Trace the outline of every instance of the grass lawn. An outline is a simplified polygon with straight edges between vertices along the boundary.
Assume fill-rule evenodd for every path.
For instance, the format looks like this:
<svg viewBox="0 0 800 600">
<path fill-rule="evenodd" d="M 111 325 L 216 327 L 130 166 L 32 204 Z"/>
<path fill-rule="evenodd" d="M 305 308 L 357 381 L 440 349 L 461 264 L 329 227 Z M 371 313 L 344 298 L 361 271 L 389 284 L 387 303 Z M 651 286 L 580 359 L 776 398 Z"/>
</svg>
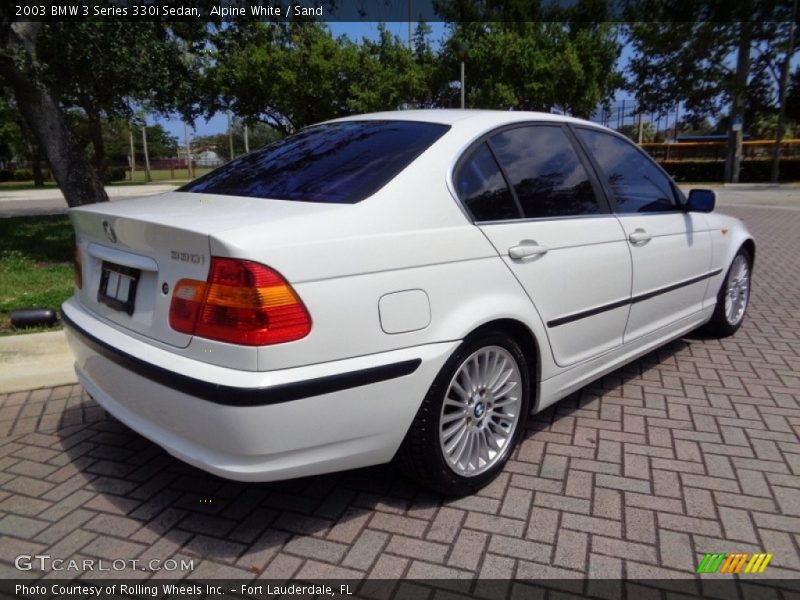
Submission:
<svg viewBox="0 0 800 600">
<path fill-rule="evenodd" d="M 177 184 L 187 182 L 190 180 L 186 169 L 165 169 L 155 170 L 151 170 L 153 183 L 164 183 L 168 182 Z M 0 182 L 0 192 L 5 191 L 21 191 L 39 189 L 34 186 L 32 181 L 10 181 L 6 182 Z M 112 182 L 108 185 L 112 186 L 145 185 L 145 172 L 138 167 L 134 175 L 134 181 L 132 182 L 128 179 Z M 207 167 L 199 167 L 194 170 L 197 177 L 207 173 L 212 169 Z M 46 180 L 44 188 L 57 188 L 55 182 Z"/>
<path fill-rule="evenodd" d="M 57 309 L 73 292 L 72 254 L 74 246 L 73 230 L 67 216 L 44 216 L 0 218 L 0 335 L 20 332 L 10 328 L 9 311 L 24 308 L 46 308 Z"/>
</svg>

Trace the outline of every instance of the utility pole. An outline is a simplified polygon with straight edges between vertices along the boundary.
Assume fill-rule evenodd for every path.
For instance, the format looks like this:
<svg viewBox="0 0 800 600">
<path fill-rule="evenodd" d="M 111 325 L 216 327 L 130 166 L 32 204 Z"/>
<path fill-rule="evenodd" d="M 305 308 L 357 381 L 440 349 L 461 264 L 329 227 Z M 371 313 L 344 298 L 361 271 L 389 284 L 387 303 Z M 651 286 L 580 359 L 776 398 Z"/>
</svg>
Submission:
<svg viewBox="0 0 800 600">
<path fill-rule="evenodd" d="M 249 153 L 250 151 L 249 146 L 248 131 L 248 127 L 247 123 L 244 123 L 243 128 L 244 145 L 245 149 L 245 153 Z"/>
<path fill-rule="evenodd" d="M 412 0 L 408 0 L 408 44 L 409 50 L 413 52 L 412 33 Z"/>
<path fill-rule="evenodd" d="M 191 179 L 193 178 L 193 171 L 191 153 L 191 148 L 189 138 L 188 124 L 184 123 L 185 143 L 186 152 L 187 168 L 188 177 Z"/>
<path fill-rule="evenodd" d="M 456 47 L 457 55 L 460 60 L 460 105 L 461 109 L 465 109 L 465 61 L 468 50 L 468 46 L 466 42 L 460 41 Z"/>
<path fill-rule="evenodd" d="M 146 182 L 152 182 L 152 176 L 150 166 L 146 133 L 146 117 L 143 117 L 142 126 L 142 132 L 143 148 L 145 163 L 145 178 Z"/>
<path fill-rule="evenodd" d="M 679 122 L 679 104 L 676 104 L 675 114 L 674 131 L 674 139 L 677 143 L 677 139 L 679 131 L 678 120 Z"/>
<path fill-rule="evenodd" d="M 731 105 L 727 152 L 725 168 L 725 181 L 729 183 L 738 183 L 742 156 L 743 126 L 743 116 L 746 98 L 746 91 L 749 69 L 751 38 L 753 23 L 742 21 L 740 25 L 740 35 L 735 76 L 735 86 Z"/>
<path fill-rule="evenodd" d="M 230 111 L 227 112 L 228 132 L 229 156 L 229 160 L 233 160 L 234 156 L 233 142 L 232 127 L 232 120 Z"/>
<path fill-rule="evenodd" d="M 785 59 L 782 66 L 779 85 L 779 110 L 775 142 L 772 154 L 771 183 L 778 183 L 779 178 L 780 160 L 780 146 L 783 140 L 785 130 L 786 110 L 786 102 L 790 65 L 794 47 L 794 42 L 798 4 L 798 0 L 793 0 L 792 9 L 792 14 Z"/>
<path fill-rule="evenodd" d="M 461 81 L 460 98 L 460 105 L 461 109 L 465 109 L 465 64 L 463 59 L 460 64 L 460 77 Z"/>
<path fill-rule="evenodd" d="M 133 130 L 133 125 L 130 126 L 129 133 L 130 157 L 130 173 L 131 171 L 130 179 L 132 183 L 135 178 L 135 172 L 136 168 L 135 155 L 134 141 Z"/>
<path fill-rule="evenodd" d="M 643 114 L 640 109 L 638 113 L 638 144 L 641 145 L 643 140 Z"/>
</svg>

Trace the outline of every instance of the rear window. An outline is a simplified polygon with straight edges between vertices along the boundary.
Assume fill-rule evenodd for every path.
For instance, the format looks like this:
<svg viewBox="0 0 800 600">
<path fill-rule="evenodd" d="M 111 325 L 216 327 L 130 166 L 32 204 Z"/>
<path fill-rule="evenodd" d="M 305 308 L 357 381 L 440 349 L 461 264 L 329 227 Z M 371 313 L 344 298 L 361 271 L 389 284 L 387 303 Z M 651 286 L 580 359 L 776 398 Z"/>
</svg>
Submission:
<svg viewBox="0 0 800 600">
<path fill-rule="evenodd" d="M 182 187 L 178 191 L 330 203 L 355 203 L 375 193 L 446 132 L 450 126 L 440 124 L 406 121 L 351 121 L 317 125 L 234 160 Z"/>
</svg>

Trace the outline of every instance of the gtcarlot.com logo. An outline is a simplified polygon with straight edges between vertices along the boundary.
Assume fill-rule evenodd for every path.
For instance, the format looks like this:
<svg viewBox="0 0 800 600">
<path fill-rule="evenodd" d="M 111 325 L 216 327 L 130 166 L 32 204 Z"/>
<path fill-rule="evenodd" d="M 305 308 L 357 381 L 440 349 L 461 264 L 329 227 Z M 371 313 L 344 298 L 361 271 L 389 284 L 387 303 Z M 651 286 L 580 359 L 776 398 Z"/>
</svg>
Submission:
<svg viewBox="0 0 800 600">
<path fill-rule="evenodd" d="M 749 574 L 759 574 L 763 573 L 773 556 L 771 553 L 706 553 L 697 568 L 696 573 L 701 574 L 725 573 L 734 574 L 742 573 Z"/>
<path fill-rule="evenodd" d="M 18 570 L 25 571 L 35 570 L 44 571 L 119 571 L 132 570 L 156 572 L 161 571 L 194 571 L 194 560 L 178 559 L 152 559 L 147 561 L 135 559 L 115 559 L 111 560 L 97 559 L 69 559 L 53 558 L 49 555 L 18 555 L 15 559 L 15 566 Z"/>
</svg>

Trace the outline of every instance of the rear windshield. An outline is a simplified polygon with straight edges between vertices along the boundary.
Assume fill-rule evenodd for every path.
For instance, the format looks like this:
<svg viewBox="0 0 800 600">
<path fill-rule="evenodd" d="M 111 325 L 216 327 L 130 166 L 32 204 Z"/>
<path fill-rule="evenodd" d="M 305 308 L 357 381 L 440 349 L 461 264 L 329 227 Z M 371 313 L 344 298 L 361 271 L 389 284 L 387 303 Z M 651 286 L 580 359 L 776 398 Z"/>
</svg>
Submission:
<svg viewBox="0 0 800 600">
<path fill-rule="evenodd" d="M 407 121 L 370 121 L 339 122 L 314 126 L 234 160 L 182 187 L 178 191 L 330 203 L 355 203 L 375 193 L 449 129 L 447 125 Z"/>
</svg>

